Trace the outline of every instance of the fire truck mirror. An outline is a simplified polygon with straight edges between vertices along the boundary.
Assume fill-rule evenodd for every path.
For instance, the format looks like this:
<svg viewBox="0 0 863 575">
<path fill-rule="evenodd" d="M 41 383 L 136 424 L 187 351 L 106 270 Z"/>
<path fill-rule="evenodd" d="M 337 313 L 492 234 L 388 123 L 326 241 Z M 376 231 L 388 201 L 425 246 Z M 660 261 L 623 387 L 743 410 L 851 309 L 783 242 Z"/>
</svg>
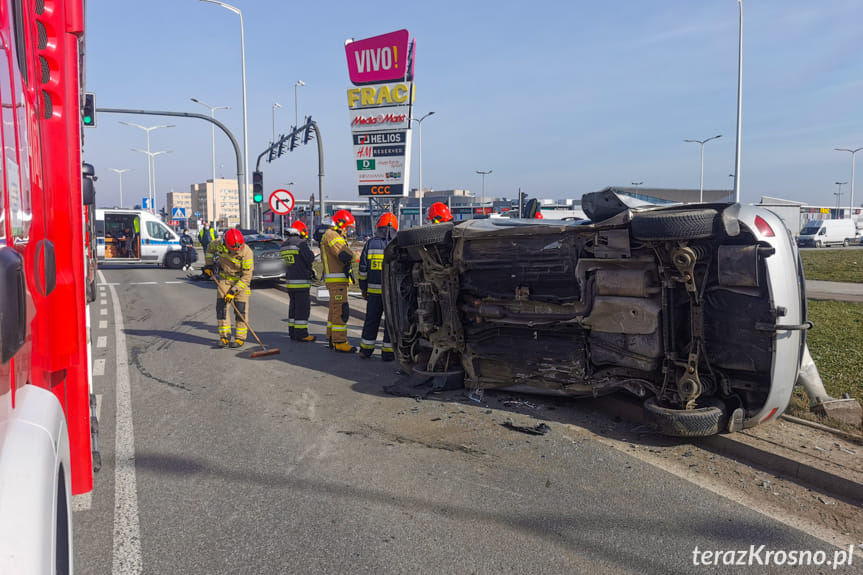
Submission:
<svg viewBox="0 0 863 575">
<path fill-rule="evenodd" d="M 7 246 L 0 249 L 0 363 L 6 363 L 24 344 L 26 333 L 25 281 L 22 257 L 12 248 Z"/>
<path fill-rule="evenodd" d="M 50 240 L 40 240 L 37 244 L 34 274 L 37 287 L 41 296 L 47 296 L 53 291 L 56 286 L 56 265 L 54 245 Z"/>
</svg>

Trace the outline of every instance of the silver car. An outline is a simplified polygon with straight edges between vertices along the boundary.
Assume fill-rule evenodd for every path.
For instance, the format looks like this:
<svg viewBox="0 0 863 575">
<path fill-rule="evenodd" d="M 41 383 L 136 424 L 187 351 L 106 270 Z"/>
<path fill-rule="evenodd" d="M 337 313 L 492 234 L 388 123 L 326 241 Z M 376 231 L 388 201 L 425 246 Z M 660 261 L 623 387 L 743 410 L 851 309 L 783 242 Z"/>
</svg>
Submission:
<svg viewBox="0 0 863 575">
<path fill-rule="evenodd" d="M 644 399 L 645 418 L 662 433 L 680 436 L 703 436 L 750 427 L 778 416 L 787 407 L 800 365 L 808 327 L 802 269 L 795 241 L 778 216 L 764 209 L 738 204 L 703 204 L 662 207 L 631 207 L 610 191 L 585 195 L 582 206 L 590 221 L 566 221 L 495 218 L 433 225 L 403 230 L 385 251 L 383 292 L 386 319 L 399 362 L 405 369 L 463 379 L 463 386 L 476 389 L 538 390 L 580 396 L 596 396 L 624 389 Z"/>
</svg>

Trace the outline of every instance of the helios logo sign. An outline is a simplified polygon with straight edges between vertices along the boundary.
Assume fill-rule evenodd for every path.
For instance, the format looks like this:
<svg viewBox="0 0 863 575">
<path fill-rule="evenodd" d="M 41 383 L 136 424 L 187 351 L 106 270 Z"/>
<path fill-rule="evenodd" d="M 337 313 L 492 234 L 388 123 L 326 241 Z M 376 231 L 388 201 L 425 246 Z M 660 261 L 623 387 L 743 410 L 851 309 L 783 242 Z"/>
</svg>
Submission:
<svg viewBox="0 0 863 575">
<path fill-rule="evenodd" d="M 400 80 L 412 80 L 412 72 L 413 55 L 409 53 L 409 32 L 405 29 L 397 31 L 357 41 L 349 40 L 345 46 L 350 79 L 353 84 L 359 85 Z"/>
</svg>

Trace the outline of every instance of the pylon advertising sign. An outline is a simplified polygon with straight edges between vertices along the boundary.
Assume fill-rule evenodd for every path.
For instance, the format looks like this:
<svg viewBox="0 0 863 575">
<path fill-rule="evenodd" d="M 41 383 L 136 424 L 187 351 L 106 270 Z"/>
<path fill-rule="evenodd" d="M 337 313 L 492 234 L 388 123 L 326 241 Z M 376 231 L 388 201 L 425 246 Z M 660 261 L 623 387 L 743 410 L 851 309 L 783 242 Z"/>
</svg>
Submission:
<svg viewBox="0 0 863 575">
<path fill-rule="evenodd" d="M 393 32 L 361 40 L 349 40 L 345 46 L 350 80 L 355 86 L 346 90 L 353 142 L 353 152 L 359 195 L 382 197 L 406 196 L 410 180 L 411 134 L 412 107 L 414 97 L 413 70 L 415 41 L 410 41 L 407 29 Z"/>
</svg>

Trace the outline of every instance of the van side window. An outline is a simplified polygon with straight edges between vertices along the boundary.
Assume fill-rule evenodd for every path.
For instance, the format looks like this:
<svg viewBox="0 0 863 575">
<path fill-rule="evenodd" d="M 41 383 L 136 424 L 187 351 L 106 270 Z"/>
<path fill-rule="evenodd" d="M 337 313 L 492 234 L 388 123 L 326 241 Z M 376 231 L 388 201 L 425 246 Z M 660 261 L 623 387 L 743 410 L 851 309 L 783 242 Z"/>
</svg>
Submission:
<svg viewBox="0 0 863 575">
<path fill-rule="evenodd" d="M 146 224 L 147 226 L 147 232 L 151 239 L 155 239 L 159 240 L 164 239 L 166 234 L 170 235 L 167 228 L 157 222 L 148 221 Z"/>
</svg>

